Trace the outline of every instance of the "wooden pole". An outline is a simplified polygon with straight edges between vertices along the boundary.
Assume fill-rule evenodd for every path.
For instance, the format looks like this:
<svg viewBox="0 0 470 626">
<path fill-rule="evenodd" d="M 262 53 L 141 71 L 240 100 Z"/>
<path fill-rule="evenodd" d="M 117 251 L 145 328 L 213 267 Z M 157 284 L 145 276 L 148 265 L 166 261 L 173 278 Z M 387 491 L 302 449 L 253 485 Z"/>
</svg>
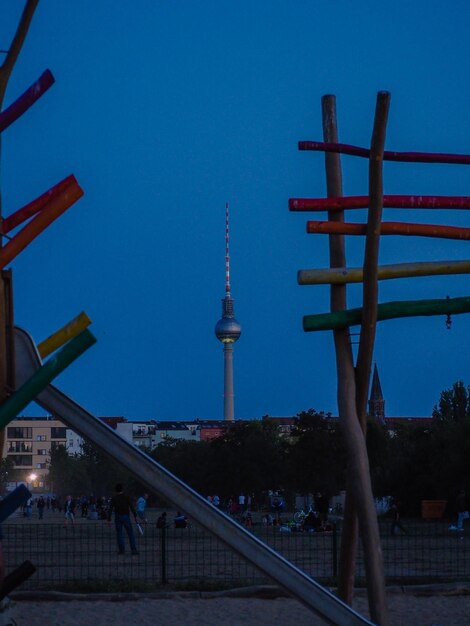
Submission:
<svg viewBox="0 0 470 626">
<path fill-rule="evenodd" d="M 470 240 L 470 228 L 443 225 L 423 224 L 396 222 L 382 222 L 381 227 L 381 235 L 419 236 L 450 239 L 457 240 Z M 339 223 L 331 221 L 317 221 L 311 220 L 307 222 L 306 231 L 310 234 L 329 234 L 366 235 L 367 231 L 367 225 L 360 223 Z"/>
<path fill-rule="evenodd" d="M 79 199 L 83 196 L 83 191 L 76 181 L 56 195 L 52 197 L 39 213 L 20 230 L 0 251 L 0 268 L 4 267 L 29 245 L 29 243 Z"/>
<path fill-rule="evenodd" d="M 52 357 L 44 364 L 18 389 L 0 406 L 0 427 L 3 428 L 13 419 L 29 404 L 62 372 L 75 360 L 96 342 L 96 339 L 87 328 L 61 348 L 57 354 Z"/>
<path fill-rule="evenodd" d="M 378 267 L 378 280 L 440 275 L 465 274 L 470 273 L 470 260 L 462 261 L 448 261 L 422 262 L 395 264 L 386 265 Z M 297 275 L 298 285 L 326 284 L 336 284 L 358 283 L 363 281 L 363 268 L 343 268 L 310 269 L 299 270 Z"/>
<path fill-rule="evenodd" d="M 383 156 L 390 97 L 389 92 L 378 92 L 369 161 L 369 207 L 363 271 L 363 308 L 359 346 L 356 367 L 356 409 L 363 433 L 366 433 L 367 401 L 376 330 L 378 293 L 378 259 L 383 201 Z M 370 498 L 364 511 L 357 510 L 360 517 L 359 529 L 363 545 L 368 589 L 369 607 L 372 619 L 382 626 L 388 623 L 388 618 L 383 561 L 380 536 L 371 485 L 370 486 Z"/>
<path fill-rule="evenodd" d="M 333 330 L 336 359 L 338 410 L 342 426 L 346 432 L 345 421 L 358 420 L 355 411 L 355 387 L 353 358 L 348 328 Z M 348 488 L 342 532 L 339 562 L 338 595 L 346 603 L 352 607 L 358 534 L 357 527 L 357 519 L 351 489 Z M 342 195 L 342 174 L 339 153 L 325 153 L 325 162 L 327 195 L 337 197 Z M 323 135 L 326 141 L 337 142 L 338 136 L 336 113 L 336 97 L 331 95 L 327 95 L 322 98 Z M 332 269 L 346 266 L 345 238 L 340 234 L 329 236 L 330 266 Z M 345 285 L 333 285 L 331 289 L 330 304 L 332 312 L 341 312 L 347 308 Z M 329 212 L 329 218 L 340 224 L 344 219 L 344 214 L 341 210 L 333 214 Z"/>
<path fill-rule="evenodd" d="M 470 312 L 470 297 L 462 297 L 460 298 L 452 298 L 410 301 L 396 301 L 379 304 L 377 308 L 377 320 L 382 321 L 395 318 L 454 314 L 460 314 Z M 355 308 L 350 310 L 303 316 L 303 327 L 305 331 L 335 330 L 361 324 L 363 317 L 363 308 Z"/>
<path fill-rule="evenodd" d="M 470 164 L 470 155 L 435 153 L 409 152 L 384 151 L 383 158 L 385 160 L 404 162 L 441 163 L 445 164 Z M 320 151 L 346 154 L 366 158 L 370 158 L 370 150 L 365 148 L 349 145 L 330 142 L 300 141 L 298 145 L 299 150 Z"/>
<path fill-rule="evenodd" d="M 37 345 L 38 352 L 42 360 L 43 359 L 50 354 L 75 337 L 84 330 L 91 324 L 91 320 L 85 312 L 81 312 L 80 314 L 61 328 Z"/>
<path fill-rule="evenodd" d="M 8 216 L 3 218 L 2 223 L 2 230 L 3 234 L 6 234 L 24 222 L 38 213 L 54 198 L 67 188 L 74 184 L 78 184 L 74 176 L 75 175 L 69 175 L 40 196 Z"/>
<path fill-rule="evenodd" d="M 432 196 L 410 195 L 383 195 L 383 208 L 437 209 L 470 209 L 470 197 L 466 196 Z M 289 199 L 289 210 L 294 211 L 326 211 L 360 209 L 368 208 L 369 204 L 369 196 L 346 196 L 348 197 L 324 198 L 293 198 Z"/>
<path fill-rule="evenodd" d="M 8 301 L 12 303 L 13 293 L 13 280 L 10 272 L 8 286 L 5 281 L 5 273 L 1 272 L 0 277 L 0 405 L 6 400 L 10 391 L 8 387 L 14 354 L 10 353 L 8 346 L 8 338 L 12 330 L 12 319 L 10 318 Z M 37 4 L 39 0 L 27 0 L 25 5 L 17 28 L 9 49 L 0 68 L 0 113 L 3 109 L 3 104 L 10 76 L 21 50 L 29 29 Z M 4 429 L 0 429 L 0 459 L 3 458 L 3 453 L 5 437 Z M 0 190 L 0 224 L 3 212 L 2 205 L 2 195 Z M 3 246 L 3 240 L 0 235 L 0 251 Z M 1 136 L 0 138 L 0 166 L 1 164 Z"/>
<path fill-rule="evenodd" d="M 35 83 L 29 87 L 27 91 L 22 94 L 19 98 L 3 111 L 0 114 L 0 132 L 5 130 L 9 126 L 34 104 L 52 85 L 54 82 L 54 78 L 50 70 L 46 70 Z"/>
</svg>

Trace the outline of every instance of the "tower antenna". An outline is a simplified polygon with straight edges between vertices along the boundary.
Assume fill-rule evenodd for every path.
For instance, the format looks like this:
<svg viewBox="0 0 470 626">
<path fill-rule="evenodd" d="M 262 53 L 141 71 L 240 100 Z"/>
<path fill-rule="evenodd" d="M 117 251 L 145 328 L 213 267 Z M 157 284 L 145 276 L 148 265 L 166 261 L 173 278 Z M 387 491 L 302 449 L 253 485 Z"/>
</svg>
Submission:
<svg viewBox="0 0 470 626">
<path fill-rule="evenodd" d="M 229 206 L 228 201 L 225 205 L 226 211 L 225 237 L 226 246 L 225 263 L 226 279 L 226 283 L 225 288 L 226 294 L 230 295 L 231 290 L 230 285 L 230 265 L 229 242 Z"/>
</svg>

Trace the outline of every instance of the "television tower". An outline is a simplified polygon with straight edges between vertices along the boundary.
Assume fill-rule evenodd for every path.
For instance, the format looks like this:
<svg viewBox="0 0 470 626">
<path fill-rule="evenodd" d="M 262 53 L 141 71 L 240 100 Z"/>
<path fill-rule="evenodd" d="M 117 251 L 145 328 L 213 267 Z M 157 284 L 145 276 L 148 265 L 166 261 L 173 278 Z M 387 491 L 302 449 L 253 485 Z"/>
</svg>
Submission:
<svg viewBox="0 0 470 626">
<path fill-rule="evenodd" d="M 234 316 L 234 301 L 231 295 L 230 280 L 229 232 L 229 206 L 226 202 L 226 218 L 225 239 L 226 245 L 225 268 L 225 296 L 222 300 L 222 317 L 217 323 L 215 327 L 215 336 L 222 342 L 224 346 L 224 420 L 229 421 L 234 421 L 233 367 L 233 345 L 239 338 L 241 334 L 241 326 Z"/>
</svg>

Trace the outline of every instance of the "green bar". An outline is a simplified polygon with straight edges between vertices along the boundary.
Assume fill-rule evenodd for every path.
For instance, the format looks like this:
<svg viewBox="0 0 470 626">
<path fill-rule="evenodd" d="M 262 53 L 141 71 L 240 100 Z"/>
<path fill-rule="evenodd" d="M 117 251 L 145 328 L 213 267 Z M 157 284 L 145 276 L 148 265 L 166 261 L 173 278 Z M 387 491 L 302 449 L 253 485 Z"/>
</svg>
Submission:
<svg viewBox="0 0 470 626">
<path fill-rule="evenodd" d="M 462 297 L 460 298 L 453 298 L 411 301 L 398 301 L 379 304 L 377 311 L 377 321 L 405 317 L 457 314 L 470 312 L 470 297 Z M 303 317 L 303 331 L 334 330 L 361 324 L 362 318 L 362 307 L 348 310 L 314 315 L 307 315 Z"/>
<path fill-rule="evenodd" d="M 77 358 L 96 342 L 96 339 L 90 331 L 86 329 L 68 343 L 33 374 L 29 380 L 25 383 L 11 396 L 0 406 L 0 428 L 5 428 L 5 426 L 17 416 L 19 412 L 35 399 L 38 394 L 44 389 L 63 371 Z"/>
</svg>

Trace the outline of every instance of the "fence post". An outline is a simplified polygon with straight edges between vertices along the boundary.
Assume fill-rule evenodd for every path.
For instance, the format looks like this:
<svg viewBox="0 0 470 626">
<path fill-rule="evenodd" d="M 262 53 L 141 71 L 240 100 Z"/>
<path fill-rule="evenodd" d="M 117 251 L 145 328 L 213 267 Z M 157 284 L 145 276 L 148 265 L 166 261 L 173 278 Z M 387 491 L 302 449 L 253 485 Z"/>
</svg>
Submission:
<svg viewBox="0 0 470 626">
<path fill-rule="evenodd" d="M 333 526 L 332 539 L 332 556 L 333 572 L 333 576 L 336 580 L 338 573 L 338 552 L 337 529 L 337 525 L 335 521 L 332 526 Z"/>
<path fill-rule="evenodd" d="M 168 583 L 167 579 L 166 556 L 166 526 L 164 525 L 161 529 L 161 584 L 164 585 Z"/>
</svg>

